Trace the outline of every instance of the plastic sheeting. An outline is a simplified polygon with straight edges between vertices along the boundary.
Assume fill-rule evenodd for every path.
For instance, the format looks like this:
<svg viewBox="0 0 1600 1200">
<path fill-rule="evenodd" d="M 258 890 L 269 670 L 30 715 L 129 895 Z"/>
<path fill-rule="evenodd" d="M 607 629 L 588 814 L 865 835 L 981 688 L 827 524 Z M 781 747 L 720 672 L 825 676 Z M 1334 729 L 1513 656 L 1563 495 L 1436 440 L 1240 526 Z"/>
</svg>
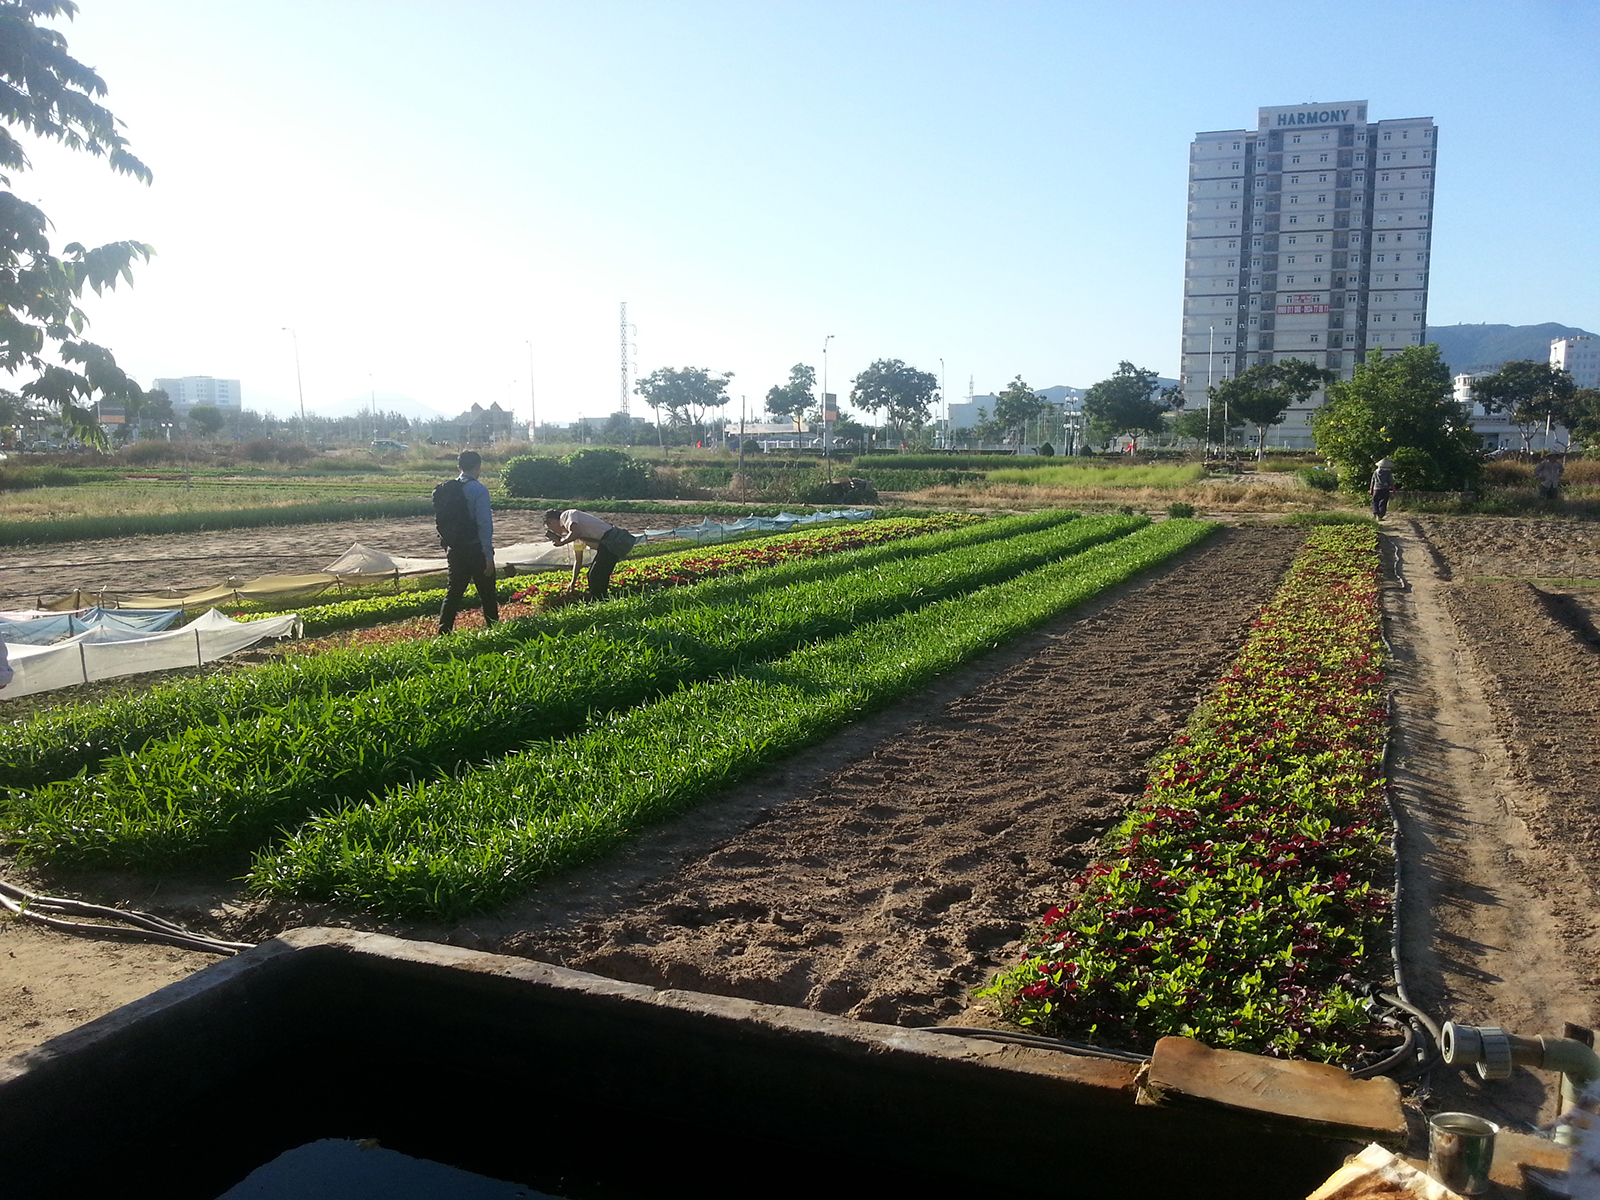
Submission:
<svg viewBox="0 0 1600 1200">
<path fill-rule="evenodd" d="M 141 594 L 77 590 L 42 607 L 58 612 L 92 607 L 145 610 L 190 609 L 264 601 L 307 600 L 343 584 L 368 586 L 377 581 L 446 573 L 447 559 L 393 556 L 357 543 L 321 572 L 261 577 L 244 581 L 234 576 L 213 587 L 184 592 L 176 589 Z M 747 531 L 785 531 L 795 526 L 834 520 L 867 520 L 873 517 L 873 509 L 848 509 L 801 515 L 782 513 L 775 517 L 749 517 L 731 523 L 704 522 L 672 529 L 644 531 L 643 539 L 681 538 L 703 543 L 721 540 Z M 544 541 L 512 545 L 495 551 L 496 568 L 521 572 L 570 569 L 574 562 L 574 545 L 556 546 Z"/>
<path fill-rule="evenodd" d="M 101 679 L 201 665 L 252 646 L 265 639 L 299 635 L 302 625 L 297 614 L 248 622 L 236 622 L 213 608 L 180 631 L 145 635 L 104 628 L 93 629 L 51 646 L 7 644 L 7 652 L 14 674 L 13 682 L 0 692 L 0 701 Z"/>
<path fill-rule="evenodd" d="M 872 519 L 874 509 L 850 509 L 814 513 L 802 516 L 785 512 L 770 518 L 751 516 L 732 523 L 717 523 L 706 519 L 698 524 L 666 530 L 646 530 L 642 537 L 648 539 L 681 538 L 702 542 L 718 541 L 746 531 L 785 531 L 795 526 L 834 520 L 858 521 Z"/>
<path fill-rule="evenodd" d="M 22 619 L 14 619 L 12 614 L 0 614 L 0 640 L 9 644 L 30 645 L 48 645 L 58 640 L 100 628 L 126 632 L 138 636 L 168 629 L 182 613 L 177 609 L 116 612 L 95 607 L 68 613 L 54 613 L 35 611 L 30 614 L 15 614 Z"/>
</svg>

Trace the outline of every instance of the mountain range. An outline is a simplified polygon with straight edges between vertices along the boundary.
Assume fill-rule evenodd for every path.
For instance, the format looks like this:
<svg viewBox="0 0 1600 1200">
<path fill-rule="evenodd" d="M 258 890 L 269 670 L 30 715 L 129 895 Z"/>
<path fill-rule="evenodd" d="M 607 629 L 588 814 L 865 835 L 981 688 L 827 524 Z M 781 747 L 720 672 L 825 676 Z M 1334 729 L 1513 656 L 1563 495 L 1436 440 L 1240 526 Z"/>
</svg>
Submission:
<svg viewBox="0 0 1600 1200">
<path fill-rule="evenodd" d="M 1583 335 L 1596 336 L 1583 329 L 1548 322 L 1540 324 L 1515 326 L 1502 324 L 1462 324 L 1450 326 L 1429 326 L 1429 341 L 1438 344 L 1442 356 L 1455 374 L 1494 369 L 1507 361 L 1525 359 L 1548 362 L 1550 342 L 1555 339 Z"/>
</svg>

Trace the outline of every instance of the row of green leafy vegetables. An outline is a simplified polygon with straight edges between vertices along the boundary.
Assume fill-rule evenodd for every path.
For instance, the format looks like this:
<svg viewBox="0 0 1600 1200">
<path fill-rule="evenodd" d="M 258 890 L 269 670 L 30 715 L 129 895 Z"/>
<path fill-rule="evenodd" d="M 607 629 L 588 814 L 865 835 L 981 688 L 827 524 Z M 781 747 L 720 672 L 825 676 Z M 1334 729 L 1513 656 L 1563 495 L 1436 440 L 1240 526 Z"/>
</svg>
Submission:
<svg viewBox="0 0 1600 1200">
<path fill-rule="evenodd" d="M 248 850 L 278 827 L 326 806 L 409 780 L 444 775 L 541 738 L 569 736 L 596 715 L 633 707 L 679 687 L 742 668 L 947 597 L 961 597 L 1136 530 L 1144 519 L 1114 516 L 1071 521 L 1033 533 L 892 559 L 867 569 L 750 591 L 723 603 L 677 603 L 663 595 L 656 615 L 616 614 L 522 639 L 499 651 L 432 663 L 429 669 L 353 691 L 293 691 L 250 718 L 215 710 L 202 722 L 102 762 L 98 770 L 40 786 L 14 799 L 3 825 L 23 847 L 47 848 L 54 861 L 90 865 L 161 866 Z"/>
<path fill-rule="evenodd" d="M 1066 883 L 1063 902 L 1046 912 L 1025 962 L 998 975 L 981 993 L 1018 1024 L 1052 1034 L 1146 1049 L 1161 1035 L 1190 1035 L 1212 1046 L 1345 1062 L 1373 1038 L 1359 984 L 1386 978 L 1392 862 L 1383 770 L 1386 719 L 1374 530 L 1337 525 L 1314 530 L 1236 660 L 1184 735 L 1157 761 L 1144 797 L 1107 837 L 1099 862 Z"/>
</svg>

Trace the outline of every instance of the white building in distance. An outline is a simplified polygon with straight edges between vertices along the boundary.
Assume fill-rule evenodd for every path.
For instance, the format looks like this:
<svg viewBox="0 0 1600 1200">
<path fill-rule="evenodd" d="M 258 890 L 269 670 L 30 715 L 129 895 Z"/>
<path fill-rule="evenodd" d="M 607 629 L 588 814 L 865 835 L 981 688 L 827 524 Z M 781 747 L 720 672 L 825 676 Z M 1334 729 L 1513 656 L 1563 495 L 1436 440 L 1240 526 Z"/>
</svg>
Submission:
<svg viewBox="0 0 1600 1200">
<path fill-rule="evenodd" d="M 1366 100 L 1261 108 L 1257 128 L 1203 132 L 1191 144 L 1181 373 L 1187 408 L 1205 405 L 1207 386 L 1255 364 L 1298 357 L 1348 377 L 1367 350 L 1422 344 L 1425 338 L 1438 129 L 1429 117 L 1368 122 Z M 1311 446 L 1310 413 L 1323 400 L 1320 392 L 1276 429 L 1273 440 L 1289 446 Z"/>
<path fill-rule="evenodd" d="M 1578 388 L 1600 388 L 1600 339 L 1590 336 L 1576 336 L 1567 338 L 1551 340 L 1549 360 L 1551 365 L 1567 371 Z"/>
<path fill-rule="evenodd" d="M 239 411 L 242 406 L 241 382 L 236 379 L 217 379 L 206 375 L 177 378 L 157 378 L 152 386 L 167 393 L 175 412 L 182 416 L 195 406 L 210 405 L 225 410 Z"/>
</svg>

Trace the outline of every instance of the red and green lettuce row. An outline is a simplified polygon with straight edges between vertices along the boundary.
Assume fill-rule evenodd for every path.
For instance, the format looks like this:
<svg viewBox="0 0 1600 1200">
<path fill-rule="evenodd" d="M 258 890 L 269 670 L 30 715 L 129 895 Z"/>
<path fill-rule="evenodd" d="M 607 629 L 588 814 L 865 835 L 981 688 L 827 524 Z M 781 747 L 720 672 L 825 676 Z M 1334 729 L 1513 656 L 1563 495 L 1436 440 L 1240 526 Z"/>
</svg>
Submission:
<svg viewBox="0 0 1600 1200">
<path fill-rule="evenodd" d="M 1186 1035 L 1219 1047 L 1337 1062 L 1350 1057 L 1372 1033 L 1356 985 L 1385 975 L 1390 897 L 1385 888 L 1392 871 L 1382 763 L 1386 729 L 1374 530 L 1345 525 L 1314 530 L 1231 667 L 1186 733 L 1158 760 L 1143 799 L 1106 838 L 1100 861 L 1067 882 L 1069 899 L 1047 911 L 1023 962 L 979 990 L 1017 1023 L 1049 1033 L 1147 1049 L 1162 1035 Z"/>
</svg>

